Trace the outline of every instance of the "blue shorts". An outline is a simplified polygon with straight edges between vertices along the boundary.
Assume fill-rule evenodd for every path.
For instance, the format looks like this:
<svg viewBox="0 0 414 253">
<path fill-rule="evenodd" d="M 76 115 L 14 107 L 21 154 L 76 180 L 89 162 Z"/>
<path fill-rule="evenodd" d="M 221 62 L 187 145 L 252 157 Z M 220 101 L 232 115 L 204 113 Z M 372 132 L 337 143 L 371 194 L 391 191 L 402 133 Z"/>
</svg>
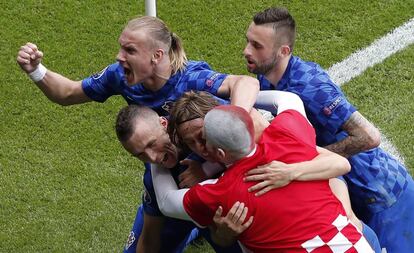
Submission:
<svg viewBox="0 0 414 253">
<path fill-rule="evenodd" d="M 410 253 L 414 252 L 414 182 L 411 176 L 408 180 L 408 185 L 404 192 L 400 196 L 398 200 L 390 207 L 380 212 L 373 214 L 367 224 L 375 231 L 379 239 L 381 247 L 386 249 L 386 253 Z"/>
<path fill-rule="evenodd" d="M 185 247 L 193 240 L 198 237 L 198 230 L 192 222 L 188 222 L 180 220 L 170 218 L 166 218 L 162 232 L 161 237 L 161 247 L 160 252 L 173 253 L 179 253 L 183 252 Z M 132 230 L 131 230 L 124 248 L 124 253 L 135 253 L 137 245 L 138 239 L 142 231 L 143 226 L 144 214 L 143 207 L 141 204 L 138 208 Z"/>
</svg>

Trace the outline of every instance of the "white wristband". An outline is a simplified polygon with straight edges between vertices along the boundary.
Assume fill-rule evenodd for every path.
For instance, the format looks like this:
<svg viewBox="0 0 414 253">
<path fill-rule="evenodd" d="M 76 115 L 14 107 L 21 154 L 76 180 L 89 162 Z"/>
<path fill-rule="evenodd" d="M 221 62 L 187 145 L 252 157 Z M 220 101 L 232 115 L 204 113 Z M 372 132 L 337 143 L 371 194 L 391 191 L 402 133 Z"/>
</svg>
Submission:
<svg viewBox="0 0 414 253">
<path fill-rule="evenodd" d="M 28 74 L 29 76 L 34 82 L 38 82 L 42 80 L 46 74 L 47 70 L 45 66 L 44 66 L 40 63 L 34 71 Z"/>
</svg>

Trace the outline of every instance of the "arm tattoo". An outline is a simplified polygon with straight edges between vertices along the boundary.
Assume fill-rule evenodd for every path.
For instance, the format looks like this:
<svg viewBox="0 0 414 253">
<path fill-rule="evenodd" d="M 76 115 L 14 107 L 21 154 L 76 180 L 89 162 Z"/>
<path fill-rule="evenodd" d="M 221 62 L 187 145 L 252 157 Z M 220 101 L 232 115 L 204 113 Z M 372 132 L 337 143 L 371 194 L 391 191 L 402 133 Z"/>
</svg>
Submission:
<svg viewBox="0 0 414 253">
<path fill-rule="evenodd" d="M 343 156 L 348 157 L 358 153 L 369 149 L 375 147 L 379 145 L 379 131 L 364 117 L 360 113 L 356 111 L 351 116 L 342 126 L 342 129 L 348 133 L 348 137 L 347 137 L 340 141 L 329 145 L 324 148 L 326 148 Z"/>
</svg>

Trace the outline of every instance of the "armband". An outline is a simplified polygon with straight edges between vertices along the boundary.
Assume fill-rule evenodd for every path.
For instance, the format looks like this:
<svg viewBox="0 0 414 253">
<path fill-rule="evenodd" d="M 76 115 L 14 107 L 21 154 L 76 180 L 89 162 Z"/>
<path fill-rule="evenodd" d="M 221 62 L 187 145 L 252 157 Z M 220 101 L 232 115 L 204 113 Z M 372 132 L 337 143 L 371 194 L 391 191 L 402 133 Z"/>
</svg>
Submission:
<svg viewBox="0 0 414 253">
<path fill-rule="evenodd" d="M 38 82 L 42 80 L 46 74 L 47 70 L 45 66 L 44 66 L 40 63 L 34 71 L 28 74 L 29 76 L 34 82 Z"/>
</svg>

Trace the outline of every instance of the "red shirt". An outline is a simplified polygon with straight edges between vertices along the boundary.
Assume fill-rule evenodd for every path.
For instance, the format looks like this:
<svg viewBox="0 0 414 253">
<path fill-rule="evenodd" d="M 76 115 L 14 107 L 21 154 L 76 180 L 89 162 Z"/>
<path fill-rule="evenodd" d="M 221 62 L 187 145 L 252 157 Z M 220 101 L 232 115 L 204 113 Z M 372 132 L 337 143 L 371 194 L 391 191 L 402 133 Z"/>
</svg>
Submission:
<svg viewBox="0 0 414 253">
<path fill-rule="evenodd" d="M 218 206 L 222 206 L 225 215 L 236 201 L 244 202 L 249 209 L 248 216 L 254 215 L 254 221 L 250 227 L 239 236 L 239 241 L 246 247 L 254 252 L 309 252 L 304 248 L 312 248 L 319 249 L 311 252 L 332 252 L 328 247 L 336 247 L 350 241 L 349 246 L 351 250 L 354 244 L 360 241 L 370 249 L 362 235 L 347 219 L 343 206 L 330 189 L 328 180 L 310 181 L 306 182 L 294 181 L 284 187 L 270 191 L 259 198 L 248 192 L 248 188 L 256 183 L 243 181 L 244 174 L 249 170 L 276 160 L 286 163 L 293 163 L 311 160 L 317 155 L 314 129 L 301 114 L 293 110 L 287 110 L 278 115 L 263 133 L 255 151 L 252 156 L 241 159 L 227 169 L 223 175 L 217 181 L 193 187 L 184 195 L 184 208 L 191 218 L 199 224 L 205 226 L 212 224 L 214 214 Z M 351 252 L 371 252 L 364 247 L 365 251 L 348 251 Z M 334 245 L 326 246 L 329 241 Z"/>
</svg>

